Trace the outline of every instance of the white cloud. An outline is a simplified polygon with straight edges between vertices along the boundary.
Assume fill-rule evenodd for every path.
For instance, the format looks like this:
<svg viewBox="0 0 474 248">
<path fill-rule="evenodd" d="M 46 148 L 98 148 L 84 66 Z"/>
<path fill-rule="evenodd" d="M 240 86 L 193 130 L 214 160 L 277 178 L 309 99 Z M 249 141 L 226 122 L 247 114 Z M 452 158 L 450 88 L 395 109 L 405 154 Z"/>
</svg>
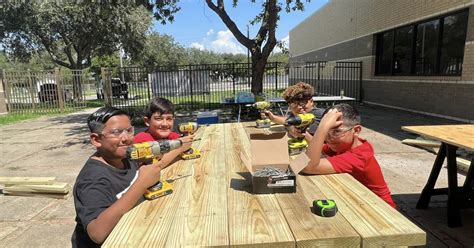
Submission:
<svg viewBox="0 0 474 248">
<path fill-rule="evenodd" d="M 193 43 L 189 46 L 195 48 L 202 50 L 209 50 L 218 53 L 247 54 L 247 49 L 238 42 L 235 38 L 230 30 L 220 31 L 216 34 L 212 28 L 206 33 L 206 37 L 204 37 L 200 43 L 196 42 Z"/>
<path fill-rule="evenodd" d="M 242 54 L 246 53 L 246 49 L 237 41 L 230 30 L 225 30 L 227 31 L 219 31 L 217 34 L 217 39 L 211 42 L 211 50 L 212 50 L 219 53 L 223 53 Z"/>
<path fill-rule="evenodd" d="M 193 48 L 195 48 L 201 50 L 205 50 L 205 49 L 204 45 L 203 45 L 199 43 L 194 42 L 194 44 L 193 42 L 190 46 Z"/>
</svg>

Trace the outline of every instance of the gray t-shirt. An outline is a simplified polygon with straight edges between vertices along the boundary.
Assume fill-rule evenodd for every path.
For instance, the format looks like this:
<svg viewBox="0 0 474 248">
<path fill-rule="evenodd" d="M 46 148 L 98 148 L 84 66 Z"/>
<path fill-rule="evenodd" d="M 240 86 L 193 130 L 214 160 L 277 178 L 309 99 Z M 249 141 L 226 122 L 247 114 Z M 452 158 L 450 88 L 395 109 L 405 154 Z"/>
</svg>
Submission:
<svg viewBox="0 0 474 248">
<path fill-rule="evenodd" d="M 126 169 L 120 169 L 113 167 L 95 159 L 89 158 L 80 172 L 76 180 L 73 191 L 76 214 L 76 219 L 77 224 L 71 240 L 73 247 L 101 247 L 92 241 L 88 235 L 86 229 L 88 224 L 93 220 L 97 218 L 99 214 L 110 206 L 116 201 L 127 191 L 138 175 L 138 166 L 136 162 L 128 160 L 124 160 Z M 137 204 L 142 202 L 144 199 L 143 197 Z"/>
</svg>

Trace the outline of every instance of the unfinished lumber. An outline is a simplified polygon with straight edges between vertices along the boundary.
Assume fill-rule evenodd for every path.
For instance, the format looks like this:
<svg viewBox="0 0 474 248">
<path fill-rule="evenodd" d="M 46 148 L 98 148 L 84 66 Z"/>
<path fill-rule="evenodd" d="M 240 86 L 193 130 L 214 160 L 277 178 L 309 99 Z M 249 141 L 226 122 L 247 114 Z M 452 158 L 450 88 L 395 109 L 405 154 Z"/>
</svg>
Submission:
<svg viewBox="0 0 474 248">
<path fill-rule="evenodd" d="M 457 162 L 457 166 L 458 170 L 462 171 L 466 173 L 468 172 L 471 162 L 468 160 L 458 157 L 456 159 Z"/>
<path fill-rule="evenodd" d="M 30 185 L 41 184 L 53 184 L 55 179 L 55 177 L 0 177 L 0 184 L 5 185 L 13 185 L 26 184 Z"/>
<path fill-rule="evenodd" d="M 425 147 L 435 147 L 435 148 L 440 146 L 442 144 L 438 141 L 429 140 L 417 139 L 404 139 L 402 142 L 403 144 L 420 146 Z"/>
<path fill-rule="evenodd" d="M 65 194 L 69 192 L 70 191 L 70 187 L 68 183 L 56 182 L 55 183 L 47 185 L 17 185 L 5 186 L 3 191 L 14 192 L 36 193 L 48 193 Z"/>
<path fill-rule="evenodd" d="M 39 193 L 21 192 L 14 192 L 6 191 L 4 188 L 3 192 L 5 195 L 18 196 L 38 197 L 44 197 L 58 199 L 66 199 L 68 198 L 70 194 L 63 194 L 45 193 Z"/>
</svg>

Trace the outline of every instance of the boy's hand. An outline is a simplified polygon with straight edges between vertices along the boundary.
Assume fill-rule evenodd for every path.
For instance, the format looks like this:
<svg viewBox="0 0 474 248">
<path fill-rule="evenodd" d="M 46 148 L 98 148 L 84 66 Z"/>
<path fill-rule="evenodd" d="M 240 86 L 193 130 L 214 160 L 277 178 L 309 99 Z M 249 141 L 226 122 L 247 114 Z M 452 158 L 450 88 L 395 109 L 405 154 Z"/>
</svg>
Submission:
<svg viewBox="0 0 474 248">
<path fill-rule="evenodd" d="M 289 126 L 288 129 L 288 133 L 293 137 L 304 137 L 304 136 L 300 129 L 297 129 L 297 128 L 293 126 Z"/>
<path fill-rule="evenodd" d="M 145 189 L 157 183 L 160 180 L 162 165 L 161 161 L 156 163 L 144 166 L 139 167 L 139 172 L 137 180 L 137 183 L 144 186 L 146 188 Z"/>
<path fill-rule="evenodd" d="M 271 111 L 267 110 L 263 110 L 265 111 L 261 111 L 260 114 L 261 119 L 263 119 L 270 118 L 268 119 L 273 120 L 274 116 L 274 115 Z"/>
<path fill-rule="evenodd" d="M 183 143 L 183 144 L 181 148 L 182 153 L 183 152 L 189 150 L 191 148 L 193 140 L 195 135 L 194 134 L 192 135 L 185 136 L 181 138 L 180 138 Z"/>
<path fill-rule="evenodd" d="M 325 127 L 329 130 L 330 129 L 335 128 L 343 124 L 342 115 L 343 114 L 336 109 L 330 109 L 324 116 L 321 121 L 320 124 L 321 127 Z"/>
<path fill-rule="evenodd" d="M 304 133 L 304 136 L 306 140 L 308 143 L 313 139 L 313 135 L 311 134 L 307 131 Z"/>
</svg>

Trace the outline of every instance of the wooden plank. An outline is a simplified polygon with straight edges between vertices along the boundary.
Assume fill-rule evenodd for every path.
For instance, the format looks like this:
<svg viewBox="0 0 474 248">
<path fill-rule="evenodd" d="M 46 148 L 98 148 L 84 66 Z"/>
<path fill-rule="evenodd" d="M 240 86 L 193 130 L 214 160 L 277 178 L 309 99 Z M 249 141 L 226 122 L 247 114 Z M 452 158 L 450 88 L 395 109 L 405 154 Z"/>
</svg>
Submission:
<svg viewBox="0 0 474 248">
<path fill-rule="evenodd" d="M 66 183 L 55 182 L 55 183 L 47 185 L 28 185 L 24 184 L 7 186 L 4 187 L 4 191 L 13 192 L 35 193 L 52 193 L 65 194 L 69 192 L 70 190 L 70 184 Z"/>
<path fill-rule="evenodd" d="M 248 137 L 241 124 L 225 124 L 225 130 L 224 143 L 226 154 L 227 174 L 228 190 L 229 236 L 231 246 L 258 247 L 295 247 L 295 241 L 290 229 L 282 212 L 279 206 L 275 195 L 270 194 L 262 195 L 256 195 L 251 193 L 251 186 L 250 175 L 246 168 L 239 158 L 241 152 L 248 156 L 250 147 Z"/>
<path fill-rule="evenodd" d="M 312 213 L 310 208 L 314 199 L 324 199 L 328 198 L 323 194 L 324 189 L 318 188 L 307 176 L 297 176 L 297 194 L 278 194 L 277 199 L 290 226 L 297 243 L 297 247 L 360 247 L 361 240 L 358 234 L 344 217 L 339 214 L 330 218 L 324 218 Z"/>
<path fill-rule="evenodd" d="M 442 125 L 420 126 L 402 126 L 402 129 L 411 132 L 416 133 L 420 135 L 434 140 L 438 140 L 467 150 L 474 151 L 474 124 L 467 124 L 465 125 Z"/>
<path fill-rule="evenodd" d="M 465 173 L 467 173 L 470 167 L 471 163 L 470 161 L 459 157 L 456 158 L 457 164 L 457 168 Z"/>
<path fill-rule="evenodd" d="M 415 139 L 404 139 L 402 142 L 403 144 L 419 146 L 424 147 L 431 147 L 436 148 L 440 146 L 442 144 L 438 141 L 429 140 Z"/>
<path fill-rule="evenodd" d="M 17 192 L 13 191 L 11 192 L 7 190 L 3 190 L 3 194 L 13 196 L 18 196 L 37 197 L 41 197 L 59 199 L 67 199 L 72 194 L 66 194 L 48 193 L 40 193 L 22 192 Z"/>
<path fill-rule="evenodd" d="M 421 229 L 410 221 L 396 210 L 394 209 L 348 174 L 335 174 L 322 176 L 318 178 L 314 177 L 310 179 L 320 188 L 324 188 L 327 197 L 335 200 L 339 209 L 339 213 L 345 217 L 359 234 L 362 239 L 362 246 L 366 247 L 397 246 L 414 246 L 426 244 L 426 233 Z"/>
<path fill-rule="evenodd" d="M 26 184 L 30 185 L 37 184 L 53 184 L 55 179 L 55 177 L 0 177 L 0 184 L 7 185 L 11 185 Z"/>
</svg>

